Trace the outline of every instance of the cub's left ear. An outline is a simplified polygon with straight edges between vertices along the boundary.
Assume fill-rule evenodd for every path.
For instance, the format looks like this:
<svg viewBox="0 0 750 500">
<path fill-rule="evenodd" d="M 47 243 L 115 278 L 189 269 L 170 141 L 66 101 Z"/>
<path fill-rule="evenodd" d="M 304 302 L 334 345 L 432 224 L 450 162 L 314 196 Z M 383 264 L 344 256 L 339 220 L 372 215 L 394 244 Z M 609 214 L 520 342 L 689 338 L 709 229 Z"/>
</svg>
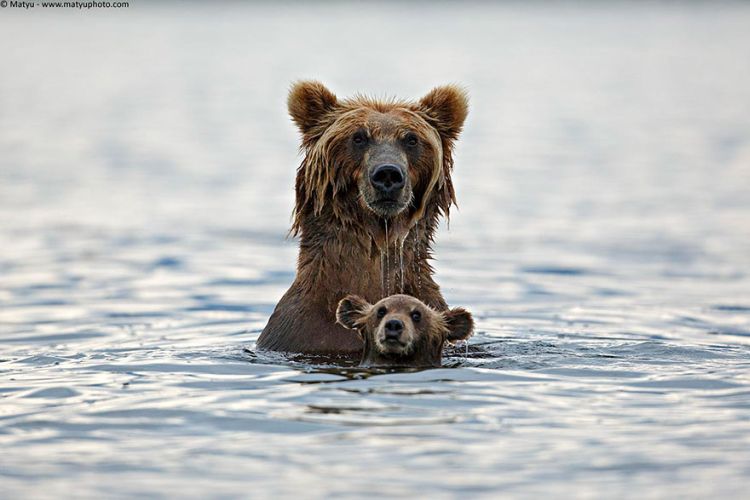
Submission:
<svg viewBox="0 0 750 500">
<path fill-rule="evenodd" d="M 425 96 L 419 101 L 419 107 L 428 117 L 430 122 L 444 138 L 451 140 L 456 139 L 460 133 L 468 113 L 468 97 L 466 91 L 455 85 L 447 85 L 434 88 Z"/>
<path fill-rule="evenodd" d="M 366 314 L 371 305 L 367 301 L 360 297 L 355 295 L 348 295 L 339 302 L 336 313 L 337 322 L 343 326 L 350 329 L 356 329 L 361 326 L 360 321 Z"/>
<path fill-rule="evenodd" d="M 467 339 L 473 334 L 474 324 L 471 313 L 464 309 L 459 307 L 457 307 L 443 313 L 448 331 L 446 338 L 449 342 L 454 342 Z"/>
</svg>

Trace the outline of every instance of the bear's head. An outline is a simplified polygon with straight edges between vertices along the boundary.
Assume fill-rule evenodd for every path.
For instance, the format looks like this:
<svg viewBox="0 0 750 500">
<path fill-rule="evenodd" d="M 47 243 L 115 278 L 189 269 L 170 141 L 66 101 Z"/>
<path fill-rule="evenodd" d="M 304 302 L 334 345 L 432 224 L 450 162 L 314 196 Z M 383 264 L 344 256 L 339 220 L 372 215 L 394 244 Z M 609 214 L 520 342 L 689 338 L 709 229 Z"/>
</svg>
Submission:
<svg viewBox="0 0 750 500">
<path fill-rule="evenodd" d="M 336 313 L 337 321 L 346 328 L 356 330 L 365 342 L 361 365 L 371 367 L 399 366 L 404 367 L 437 367 L 441 365 L 442 349 L 445 341 L 454 342 L 467 339 L 473 333 L 473 320 L 471 314 L 463 308 L 456 308 L 443 312 L 439 312 L 429 307 L 416 298 L 408 295 L 392 295 L 382 299 L 374 305 L 355 295 L 349 295 L 340 301 Z"/>
<path fill-rule="evenodd" d="M 288 100 L 289 113 L 302 133 L 302 147 L 305 157 L 297 175 L 295 216 L 293 232 L 300 232 L 303 213 L 320 214 L 324 207 L 331 207 L 331 213 L 343 219 L 367 216 L 385 219 L 403 215 L 412 222 L 421 219 L 431 198 L 439 211 L 447 215 L 451 205 L 456 202 L 451 177 L 453 144 L 460 132 L 468 112 L 468 100 L 465 91 L 453 85 L 437 87 L 418 101 L 377 100 L 362 96 L 341 100 L 318 81 L 301 81 L 292 86 Z"/>
</svg>

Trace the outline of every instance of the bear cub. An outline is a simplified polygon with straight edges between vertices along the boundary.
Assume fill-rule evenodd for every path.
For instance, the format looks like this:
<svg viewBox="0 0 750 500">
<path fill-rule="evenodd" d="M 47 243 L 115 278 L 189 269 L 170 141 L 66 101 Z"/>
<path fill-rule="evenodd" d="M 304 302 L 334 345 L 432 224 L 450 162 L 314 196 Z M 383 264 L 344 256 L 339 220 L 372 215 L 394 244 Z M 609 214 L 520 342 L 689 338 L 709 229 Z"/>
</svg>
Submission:
<svg viewBox="0 0 750 500">
<path fill-rule="evenodd" d="M 340 301 L 336 313 L 337 322 L 347 328 L 356 330 L 362 338 L 364 345 L 360 366 L 367 367 L 441 367 L 442 351 L 445 341 L 454 342 L 467 339 L 473 332 L 474 323 L 471 313 L 460 307 L 440 312 L 426 305 L 417 298 L 407 295 L 392 295 L 382 299 L 374 305 L 355 295 L 349 295 Z"/>
</svg>

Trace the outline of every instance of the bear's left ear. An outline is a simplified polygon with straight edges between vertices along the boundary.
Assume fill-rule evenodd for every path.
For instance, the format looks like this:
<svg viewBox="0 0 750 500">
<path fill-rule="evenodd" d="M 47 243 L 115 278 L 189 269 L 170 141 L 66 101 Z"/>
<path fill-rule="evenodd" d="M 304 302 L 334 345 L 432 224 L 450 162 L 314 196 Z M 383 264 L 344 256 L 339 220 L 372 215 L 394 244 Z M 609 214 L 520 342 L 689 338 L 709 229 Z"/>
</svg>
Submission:
<svg viewBox="0 0 750 500">
<path fill-rule="evenodd" d="M 473 319 L 471 313 L 464 309 L 459 307 L 444 312 L 443 315 L 448 331 L 446 338 L 449 342 L 454 342 L 467 339 L 472 335 L 474 326 Z"/>
<path fill-rule="evenodd" d="M 449 140 L 455 140 L 461 132 L 463 125 L 468 113 L 468 97 L 466 91 L 455 85 L 447 85 L 434 88 L 425 96 L 419 101 L 419 109 L 427 115 L 432 125 L 437 129 L 441 136 Z"/>
<path fill-rule="evenodd" d="M 317 81 L 300 81 L 293 84 L 290 90 L 287 103 L 290 115 L 300 130 L 304 134 L 308 134 L 314 127 L 320 123 L 322 118 L 336 107 L 338 103 L 336 96 L 321 83 Z"/>
<path fill-rule="evenodd" d="M 337 322 L 343 326 L 350 329 L 356 329 L 361 326 L 360 321 L 366 314 L 371 305 L 367 301 L 360 297 L 355 295 L 348 295 L 339 302 L 336 313 Z"/>
</svg>

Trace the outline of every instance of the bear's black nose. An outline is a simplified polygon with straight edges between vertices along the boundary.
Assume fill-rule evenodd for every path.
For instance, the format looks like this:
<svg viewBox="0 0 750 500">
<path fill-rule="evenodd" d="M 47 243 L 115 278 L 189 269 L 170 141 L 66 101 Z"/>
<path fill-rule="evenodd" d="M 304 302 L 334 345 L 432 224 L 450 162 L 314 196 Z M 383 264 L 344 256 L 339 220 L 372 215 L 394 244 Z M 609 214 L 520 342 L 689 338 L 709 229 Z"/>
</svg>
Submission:
<svg viewBox="0 0 750 500">
<path fill-rule="evenodd" d="M 398 340 L 404 328 L 403 322 L 397 319 L 391 319 L 386 322 L 384 326 L 385 332 L 385 336 L 386 340 Z"/>
<path fill-rule="evenodd" d="M 375 168 L 372 172 L 370 178 L 373 187 L 383 194 L 394 194 L 404 187 L 405 183 L 405 177 L 401 168 L 396 165 L 390 164 L 383 164 Z"/>
</svg>

